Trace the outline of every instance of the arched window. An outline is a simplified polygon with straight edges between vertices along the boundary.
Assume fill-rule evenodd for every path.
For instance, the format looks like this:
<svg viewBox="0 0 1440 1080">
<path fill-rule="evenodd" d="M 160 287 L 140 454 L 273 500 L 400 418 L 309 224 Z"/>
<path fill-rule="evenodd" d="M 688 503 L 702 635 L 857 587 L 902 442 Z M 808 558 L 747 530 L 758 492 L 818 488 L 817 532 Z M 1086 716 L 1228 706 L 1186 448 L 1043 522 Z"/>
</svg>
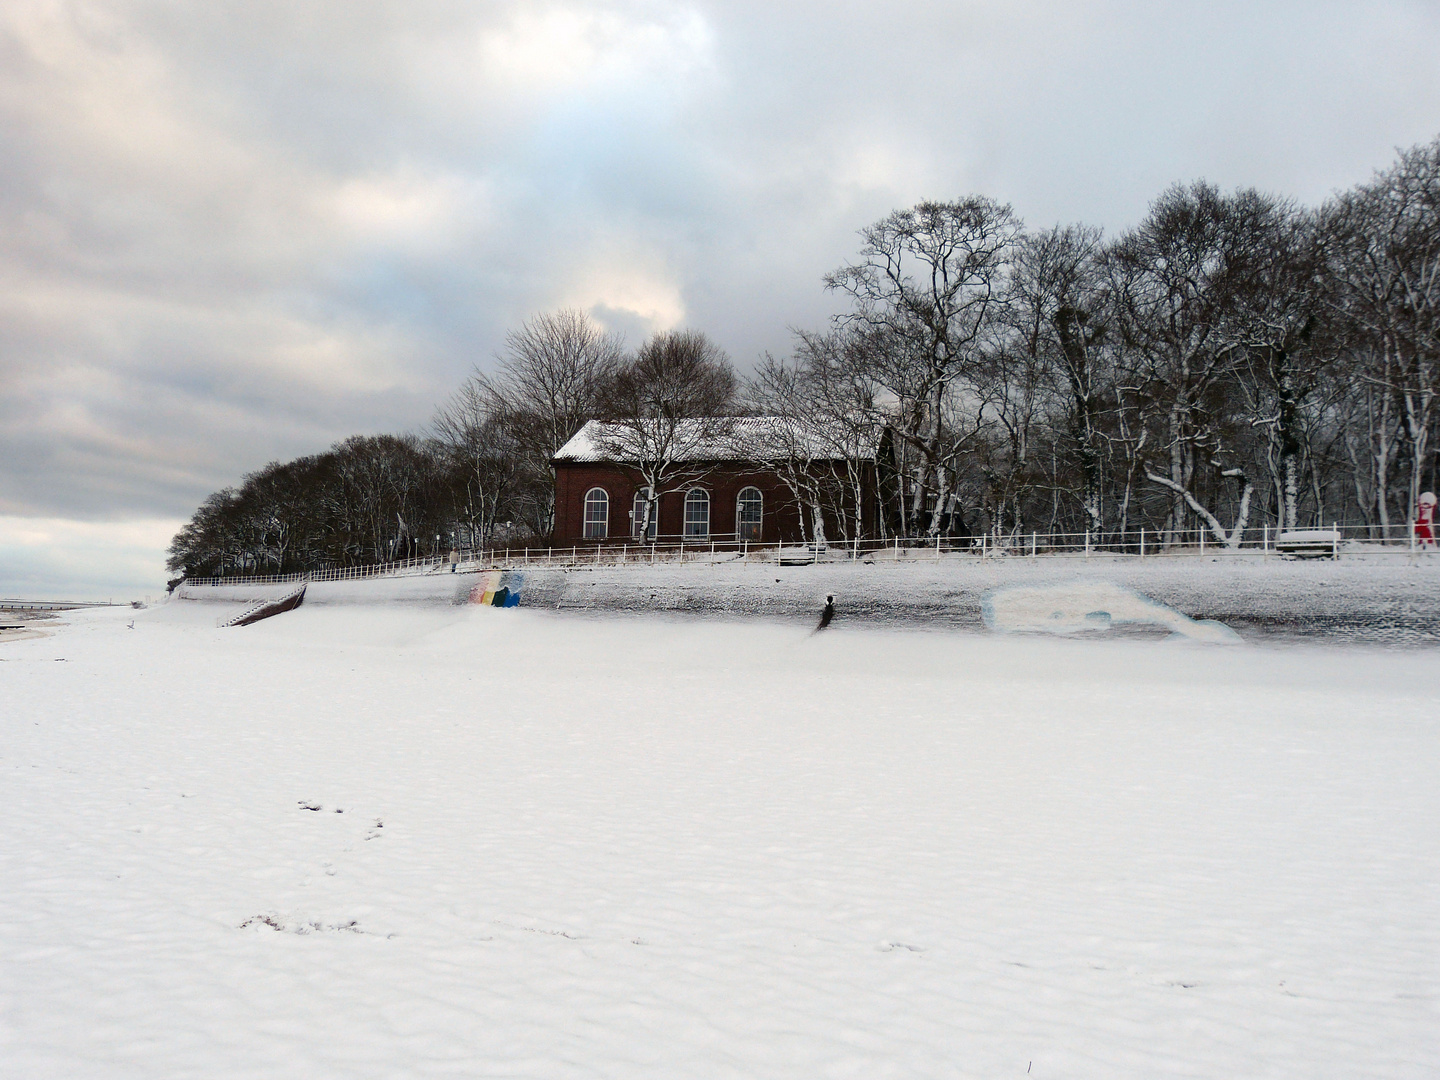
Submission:
<svg viewBox="0 0 1440 1080">
<path fill-rule="evenodd" d="M 591 488 L 586 494 L 584 505 L 584 539 L 605 539 L 608 533 L 609 501 L 608 494 L 603 488 Z"/>
<path fill-rule="evenodd" d="M 658 502 L 650 506 L 650 519 L 647 527 L 645 522 L 646 508 L 650 498 L 650 487 L 642 487 L 636 493 L 634 498 L 631 522 L 631 535 L 636 538 L 640 538 L 642 528 L 646 528 L 644 539 L 649 540 L 655 539 L 657 532 Z"/>
<path fill-rule="evenodd" d="M 736 519 L 737 539 L 758 542 L 761 538 L 761 529 L 763 514 L 763 496 L 759 489 L 752 486 L 742 489 L 737 498 Z"/>
<path fill-rule="evenodd" d="M 686 495 L 684 505 L 685 512 L 684 523 L 684 535 L 685 539 L 698 538 L 708 538 L 710 530 L 710 500 L 707 492 L 699 488 L 693 488 Z"/>
</svg>

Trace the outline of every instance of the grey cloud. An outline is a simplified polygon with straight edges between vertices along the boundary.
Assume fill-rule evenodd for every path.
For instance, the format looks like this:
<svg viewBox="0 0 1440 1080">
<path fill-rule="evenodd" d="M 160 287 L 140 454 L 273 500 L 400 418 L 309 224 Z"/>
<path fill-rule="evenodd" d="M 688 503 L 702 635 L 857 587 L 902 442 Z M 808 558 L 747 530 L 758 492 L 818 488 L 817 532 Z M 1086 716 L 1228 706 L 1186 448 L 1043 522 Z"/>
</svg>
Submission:
<svg viewBox="0 0 1440 1080">
<path fill-rule="evenodd" d="M 415 428 L 474 364 L 489 365 L 507 329 L 539 309 L 581 303 L 633 339 L 671 321 L 706 329 L 741 363 L 789 345 L 789 327 L 821 325 L 833 309 L 819 276 L 853 254 L 856 229 L 900 205 L 977 190 L 1008 200 L 1035 225 L 1076 219 L 1121 229 L 1169 182 L 1203 176 L 1318 200 L 1440 129 L 1440 14 L 1428 3 L 762 3 L 749 0 L 692 3 L 212 2 L 16 0 L 0 16 L 0 514 L 79 518 L 182 517 L 208 492 L 271 460 L 317 450 L 352 432 Z"/>
</svg>

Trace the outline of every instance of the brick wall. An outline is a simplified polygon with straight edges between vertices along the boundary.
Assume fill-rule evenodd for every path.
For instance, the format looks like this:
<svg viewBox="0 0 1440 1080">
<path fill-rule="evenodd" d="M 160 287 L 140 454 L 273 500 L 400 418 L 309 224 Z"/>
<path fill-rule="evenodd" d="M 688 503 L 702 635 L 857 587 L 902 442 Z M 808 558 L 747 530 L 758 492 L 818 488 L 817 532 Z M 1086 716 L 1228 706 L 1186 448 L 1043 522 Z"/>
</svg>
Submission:
<svg viewBox="0 0 1440 1080">
<path fill-rule="evenodd" d="M 788 488 L 773 473 L 742 465 L 716 466 L 693 475 L 688 484 L 705 489 L 710 495 L 710 536 L 717 540 L 735 539 L 737 499 L 741 490 L 752 485 L 761 491 L 763 499 L 761 542 L 797 542 L 802 538 L 799 511 Z M 553 542 L 558 546 L 584 543 L 584 502 L 587 491 L 598 486 L 609 495 L 608 540 L 621 543 L 633 533 L 630 518 L 635 494 L 644 483 L 638 472 L 627 467 L 608 464 L 584 464 L 556 462 L 556 524 Z M 661 495 L 658 525 L 660 537 L 674 542 L 683 532 L 685 491 L 672 491 Z"/>
</svg>

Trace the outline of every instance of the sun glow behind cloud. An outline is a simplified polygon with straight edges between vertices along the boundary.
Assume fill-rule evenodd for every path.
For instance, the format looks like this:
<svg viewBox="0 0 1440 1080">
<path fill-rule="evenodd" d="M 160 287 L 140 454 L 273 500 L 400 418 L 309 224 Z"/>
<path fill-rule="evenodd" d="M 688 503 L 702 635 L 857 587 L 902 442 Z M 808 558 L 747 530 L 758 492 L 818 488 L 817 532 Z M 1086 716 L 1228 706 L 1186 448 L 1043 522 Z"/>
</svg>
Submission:
<svg viewBox="0 0 1440 1080">
<path fill-rule="evenodd" d="M 684 5 L 614 6 L 549 3 L 514 8 L 503 25 L 484 28 L 478 34 L 475 69 L 482 85 L 491 90 L 504 90 L 526 99 L 574 91 L 579 88 L 630 87 L 659 82 L 674 87 L 713 69 L 713 31 L 699 12 Z"/>
</svg>

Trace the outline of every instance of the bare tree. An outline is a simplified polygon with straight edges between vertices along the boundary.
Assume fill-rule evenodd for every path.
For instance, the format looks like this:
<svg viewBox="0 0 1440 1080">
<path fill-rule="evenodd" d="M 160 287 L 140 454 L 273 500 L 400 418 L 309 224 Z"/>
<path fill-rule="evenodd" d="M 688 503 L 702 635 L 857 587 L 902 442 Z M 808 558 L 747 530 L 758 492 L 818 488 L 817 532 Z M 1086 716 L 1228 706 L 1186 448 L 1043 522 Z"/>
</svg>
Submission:
<svg viewBox="0 0 1440 1080">
<path fill-rule="evenodd" d="M 448 531 L 451 519 L 441 459 L 414 436 L 355 436 L 322 453 L 283 464 L 276 462 L 246 476 L 240 488 L 228 488 L 208 498 L 172 543 L 170 566 L 189 575 L 316 570 L 338 565 L 370 564 L 413 555 L 424 549 L 424 540 Z"/>
<path fill-rule="evenodd" d="M 1327 223 L 1333 237 L 1331 267 L 1343 290 L 1342 308 L 1360 344 L 1356 374 L 1394 402 L 1382 402 L 1373 414 L 1398 420 L 1408 466 L 1406 514 L 1413 518 L 1420 490 L 1434 470 L 1428 443 L 1437 420 L 1437 396 L 1440 392 L 1440 140 L 1404 151 L 1390 169 L 1377 173 L 1374 180 L 1338 197 L 1327 209 Z M 1383 418 L 1379 428 L 1372 428 L 1377 508 L 1382 526 L 1388 526 L 1389 514 L 1385 459 L 1391 452 Z"/>
<path fill-rule="evenodd" d="M 237 568 L 237 557 L 243 545 L 235 511 L 239 500 L 239 493 L 234 487 L 227 487 L 208 496 L 189 521 L 173 538 L 168 550 L 167 566 L 169 570 L 189 577 L 218 576 Z"/>
<path fill-rule="evenodd" d="M 932 499 L 936 505 L 929 528 L 938 528 L 940 499 L 950 490 L 957 443 L 950 420 L 958 414 L 952 395 L 956 382 L 974 374 L 979 363 L 981 344 L 1003 299 L 1002 290 L 1006 265 L 1021 226 L 1009 207 L 978 195 L 952 203 L 926 202 L 892 215 L 861 231 L 864 242 L 859 260 L 825 276 L 826 287 L 848 295 L 855 306 L 838 320 L 840 327 L 862 327 L 890 345 L 899 364 L 891 370 L 891 389 L 896 398 L 896 434 L 920 455 L 911 496 L 910 515 L 917 519 Z"/>
<path fill-rule="evenodd" d="M 1104 275 L 1101 230 L 1071 225 L 1025 236 L 1018 246 L 1009 285 L 1009 307 L 1006 320 L 1012 335 L 1007 350 L 1021 367 L 1037 366 L 1055 398 L 1065 442 L 1065 457 L 1072 458 L 1080 481 L 1079 500 L 1087 530 L 1098 532 L 1104 527 L 1101 502 L 1104 440 L 1101 422 L 1103 394 L 1113 376 L 1112 359 L 1105 347 L 1110 298 Z M 1019 436 L 1012 431 L 1012 444 Z"/>
<path fill-rule="evenodd" d="M 725 353 L 702 333 L 691 331 L 658 332 L 642 345 L 633 358 L 613 362 L 599 382 L 597 405 L 602 420 L 596 448 L 607 457 L 637 469 L 648 490 L 640 520 L 634 524 L 640 536 L 648 535 L 651 523 L 657 521 L 660 496 L 695 478 L 708 449 L 728 436 L 737 401 L 738 380 Z"/>
<path fill-rule="evenodd" d="M 1348 343 L 1338 365 L 1338 380 L 1344 388 L 1337 401 L 1337 419 L 1350 468 L 1356 502 L 1366 523 L 1379 528 L 1381 538 L 1388 538 L 1391 524 L 1392 493 L 1404 443 L 1404 419 L 1396 387 L 1397 379 L 1395 354 L 1381 343 L 1363 335 Z"/>
<path fill-rule="evenodd" d="M 600 381 L 620 364 L 624 354 L 622 339 L 596 325 L 585 313 L 570 308 L 534 316 L 519 329 L 508 334 L 499 369 L 492 375 L 475 372 L 450 404 L 472 420 L 483 416 L 492 436 L 508 443 L 519 456 L 514 482 L 515 511 L 526 517 L 533 532 L 548 536 L 554 523 L 554 472 L 551 461 L 555 452 L 595 415 Z"/>
<path fill-rule="evenodd" d="M 1025 507 L 1040 478 L 1033 455 L 1050 418 L 1046 411 L 1053 400 L 1048 370 L 1027 341 L 1017 341 L 1010 335 L 998 338 L 990 357 L 978 377 L 981 406 L 976 412 L 978 431 L 972 460 L 981 479 L 979 501 L 989 519 L 989 531 L 997 543 L 1008 533 L 1013 536 L 1024 528 Z"/>
<path fill-rule="evenodd" d="M 1242 343 L 1232 374 L 1234 394 L 1215 399 L 1222 405 L 1233 402 L 1245 426 L 1265 439 L 1254 448 L 1271 478 L 1278 526 L 1295 529 L 1298 519 L 1302 480 L 1321 380 L 1335 350 L 1329 316 L 1331 291 L 1324 271 L 1323 232 L 1316 218 L 1290 202 L 1251 192 L 1238 192 L 1227 201 L 1230 220 L 1227 258 L 1235 270 L 1219 334 Z"/>
<path fill-rule="evenodd" d="M 807 514 L 816 544 L 826 544 L 824 512 L 831 500 L 822 476 L 817 469 L 815 441 L 807 435 L 822 421 L 823 405 L 813 393 L 800 363 L 788 364 L 767 354 L 746 386 L 747 400 L 764 416 L 772 420 L 763 431 L 736 433 L 737 440 L 743 439 L 744 445 L 737 447 L 737 454 L 773 471 L 789 491 L 798 511 L 803 536 Z"/>
<path fill-rule="evenodd" d="M 872 376 L 872 355 L 863 334 L 842 331 L 824 335 L 799 333 L 795 353 L 788 362 L 766 355 L 746 386 L 746 402 L 769 422 L 742 426 L 743 440 L 736 455 L 763 464 L 783 480 L 801 510 L 802 529 L 807 510 L 815 543 L 827 543 L 826 517 L 836 525 L 840 539 L 858 542 L 866 532 L 867 482 L 879 490 L 876 450 L 886 418 L 878 399 L 881 389 Z"/>
<path fill-rule="evenodd" d="M 469 379 L 438 411 L 431 424 L 438 449 L 454 470 L 459 497 L 455 515 L 465 523 L 472 546 L 481 547 L 489 543 L 503 511 L 515 509 L 527 464 L 525 449 L 517 433 L 513 409 L 479 379 Z"/>
<path fill-rule="evenodd" d="M 433 476 L 435 463 L 417 437 L 381 435 L 377 436 L 352 436 L 332 449 L 336 481 L 330 490 L 330 512 L 345 537 L 344 548 L 349 558 L 362 563 L 378 563 L 413 555 L 432 524 Z"/>
<path fill-rule="evenodd" d="M 1145 477 L 1171 494 L 1166 543 L 1173 543 L 1189 509 L 1196 513 L 1224 544 L 1238 547 L 1247 523 L 1253 483 L 1238 460 L 1227 425 L 1233 416 L 1224 397 L 1234 391 L 1236 371 L 1248 344 L 1240 304 L 1253 287 L 1261 263 L 1251 242 L 1257 219 L 1269 213 L 1270 201 L 1252 190 L 1225 196 L 1210 184 L 1173 187 L 1152 205 L 1149 216 L 1110 250 L 1111 283 L 1132 377 L 1143 390 L 1157 434 L 1154 444 L 1167 455 L 1163 473 L 1147 467 Z M 1234 524 L 1228 531 L 1194 491 L 1202 469 L 1215 469 L 1216 478 L 1235 479 L 1240 490 Z"/>
</svg>

